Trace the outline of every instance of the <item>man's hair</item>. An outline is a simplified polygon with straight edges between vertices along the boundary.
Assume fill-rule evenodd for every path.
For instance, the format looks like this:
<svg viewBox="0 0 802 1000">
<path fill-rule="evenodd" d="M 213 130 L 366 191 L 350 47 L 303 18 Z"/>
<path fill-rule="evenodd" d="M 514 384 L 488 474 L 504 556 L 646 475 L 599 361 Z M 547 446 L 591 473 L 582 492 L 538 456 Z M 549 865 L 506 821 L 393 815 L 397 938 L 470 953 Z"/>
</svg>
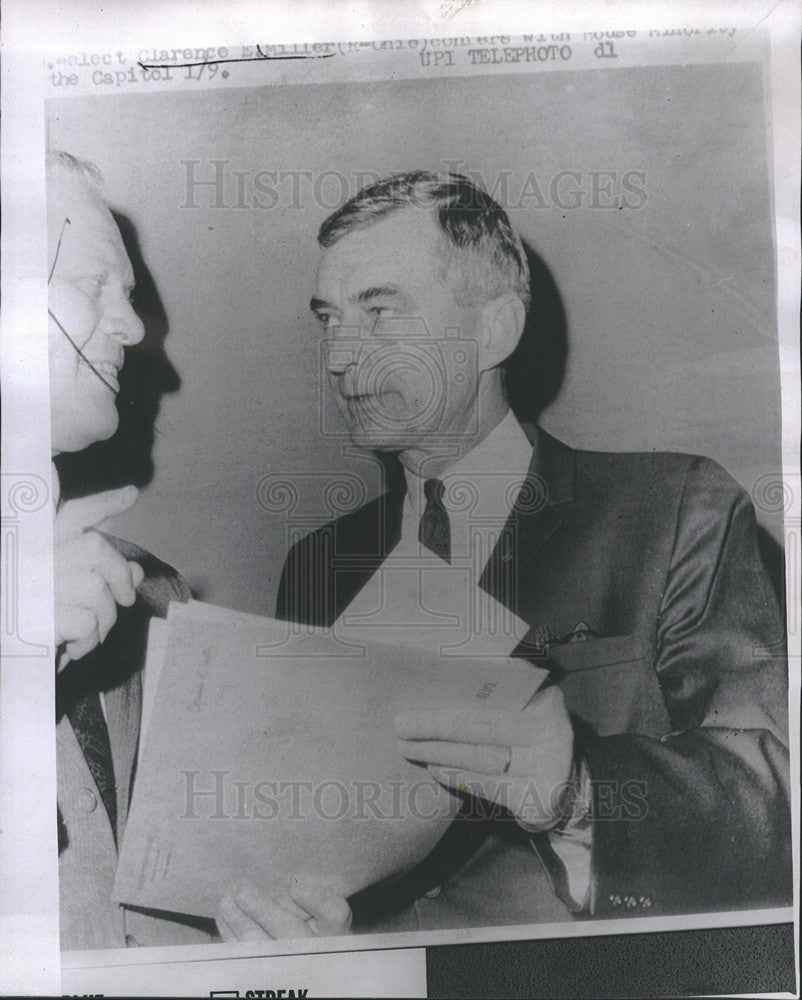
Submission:
<svg viewBox="0 0 802 1000">
<path fill-rule="evenodd" d="M 468 178 L 460 174 L 414 171 L 392 175 L 364 188 L 326 219 L 319 230 L 318 241 L 324 247 L 329 247 L 348 233 L 366 228 L 400 209 L 419 208 L 433 212 L 443 234 L 442 247 L 444 262 L 442 279 L 453 278 L 455 289 L 455 300 L 461 305 L 477 305 L 512 290 L 528 308 L 530 298 L 528 261 L 522 243 L 501 206 Z"/>
<path fill-rule="evenodd" d="M 62 172 L 82 184 L 89 190 L 104 199 L 103 186 L 103 178 L 99 169 L 89 161 L 79 158 L 59 149 L 48 149 L 46 153 L 46 170 L 50 175 L 57 171 Z"/>
</svg>

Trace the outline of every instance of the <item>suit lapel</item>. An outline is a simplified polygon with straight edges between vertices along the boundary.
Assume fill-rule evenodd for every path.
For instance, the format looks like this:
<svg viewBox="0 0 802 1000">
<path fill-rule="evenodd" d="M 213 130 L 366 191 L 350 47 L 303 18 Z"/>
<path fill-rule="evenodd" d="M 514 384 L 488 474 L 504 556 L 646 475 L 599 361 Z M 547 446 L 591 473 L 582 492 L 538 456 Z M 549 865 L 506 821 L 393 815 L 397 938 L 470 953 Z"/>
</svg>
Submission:
<svg viewBox="0 0 802 1000">
<path fill-rule="evenodd" d="M 524 481 L 503 529 L 479 581 L 479 586 L 503 605 L 518 614 L 518 583 L 524 571 L 562 524 L 569 503 L 575 496 L 575 452 L 540 428 L 523 425 L 534 446 L 533 458 Z"/>
<path fill-rule="evenodd" d="M 522 424 L 523 428 L 534 445 L 533 457 L 525 479 L 503 529 L 479 580 L 479 586 L 510 610 L 518 613 L 518 582 L 523 572 L 562 524 L 566 510 L 575 493 L 575 452 L 538 427 Z M 404 494 L 402 475 L 398 483 L 370 504 L 334 526 L 335 535 L 331 540 L 333 555 L 329 563 L 333 570 L 331 612 L 325 624 L 332 625 L 378 570 L 400 540 Z"/>
<path fill-rule="evenodd" d="M 401 533 L 404 493 L 403 487 L 395 486 L 359 511 L 354 516 L 334 525 L 333 556 L 328 562 L 332 569 L 330 583 L 332 596 L 330 620 L 321 623 L 331 625 L 337 619 L 380 568 L 386 559 L 399 543 Z"/>
</svg>

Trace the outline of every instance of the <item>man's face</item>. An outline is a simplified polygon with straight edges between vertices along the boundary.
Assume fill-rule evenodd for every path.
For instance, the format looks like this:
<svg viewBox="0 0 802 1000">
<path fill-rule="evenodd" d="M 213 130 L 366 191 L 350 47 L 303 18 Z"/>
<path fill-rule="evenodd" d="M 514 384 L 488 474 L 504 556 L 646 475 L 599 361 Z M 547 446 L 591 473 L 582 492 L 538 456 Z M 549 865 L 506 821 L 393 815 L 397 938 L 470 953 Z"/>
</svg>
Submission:
<svg viewBox="0 0 802 1000">
<path fill-rule="evenodd" d="M 471 434 L 479 376 L 476 334 L 477 309 L 457 306 L 449 279 L 443 278 L 444 265 L 439 243 L 441 236 L 431 212 L 412 207 L 401 209 L 365 229 L 347 234 L 322 252 L 311 307 L 324 326 L 327 338 L 327 366 L 334 393 L 355 445 L 376 450 L 406 450 L 438 438 L 443 444 Z"/>
<path fill-rule="evenodd" d="M 51 397 L 52 452 L 77 451 L 113 435 L 119 421 L 114 390 L 120 389 L 116 378 L 124 360 L 124 346 L 141 341 L 145 329 L 128 301 L 134 282 L 132 267 L 111 213 L 99 197 L 71 176 L 56 172 L 54 190 L 49 191 L 48 212 L 49 266 L 55 265 L 49 284 L 49 308 L 72 340 L 109 385 L 104 385 L 50 317 L 49 326 L 49 362 Z"/>
</svg>

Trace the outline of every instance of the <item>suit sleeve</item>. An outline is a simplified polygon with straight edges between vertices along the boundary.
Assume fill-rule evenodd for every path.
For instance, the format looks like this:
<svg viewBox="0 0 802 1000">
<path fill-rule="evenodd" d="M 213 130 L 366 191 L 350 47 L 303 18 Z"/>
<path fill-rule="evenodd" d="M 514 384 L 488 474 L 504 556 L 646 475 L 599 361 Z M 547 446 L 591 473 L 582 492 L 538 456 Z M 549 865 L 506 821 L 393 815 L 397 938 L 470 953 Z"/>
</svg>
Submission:
<svg viewBox="0 0 802 1000">
<path fill-rule="evenodd" d="M 759 556 L 753 507 L 743 491 L 715 463 L 697 459 L 690 468 L 679 505 L 674 546 L 664 585 L 657 627 L 657 672 L 673 731 L 659 740 L 632 733 L 601 737 L 577 721 L 577 739 L 590 773 L 593 792 L 592 913 L 599 916 L 790 905 L 792 884 L 787 727 L 787 677 L 780 612 Z"/>
<path fill-rule="evenodd" d="M 188 602 L 192 597 L 192 592 L 187 582 L 173 567 L 159 559 L 146 550 L 131 542 L 106 533 L 100 532 L 113 547 L 127 560 L 137 562 L 144 572 L 144 578 L 137 591 L 139 603 L 152 615 L 165 618 L 170 601 Z"/>
</svg>

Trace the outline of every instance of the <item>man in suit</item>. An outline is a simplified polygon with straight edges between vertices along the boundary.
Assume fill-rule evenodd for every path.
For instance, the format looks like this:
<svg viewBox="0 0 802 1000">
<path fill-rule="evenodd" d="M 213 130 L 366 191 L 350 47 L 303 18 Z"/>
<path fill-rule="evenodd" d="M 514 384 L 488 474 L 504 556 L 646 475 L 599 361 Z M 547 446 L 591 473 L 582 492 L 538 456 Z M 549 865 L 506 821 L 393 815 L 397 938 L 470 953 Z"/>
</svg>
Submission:
<svg viewBox="0 0 802 1000">
<path fill-rule="evenodd" d="M 473 583 L 529 626 L 526 637 L 508 636 L 509 651 L 549 669 L 549 679 L 524 710 L 495 716 L 438 706 L 396 719 L 399 751 L 463 799 L 462 814 L 439 845 L 413 870 L 350 899 L 357 925 L 364 929 L 400 929 L 531 922 L 581 916 L 628 916 L 786 905 L 791 899 L 789 778 L 783 625 L 758 552 L 754 512 L 745 492 L 714 462 L 679 454 L 607 454 L 576 451 L 512 415 L 505 384 L 523 379 L 510 369 L 530 305 L 527 257 L 503 209 L 465 177 L 417 172 L 392 176 L 360 192 L 325 221 L 318 236 L 322 249 L 312 307 L 326 334 L 329 382 L 354 444 L 399 460 L 401 473 L 385 494 L 298 540 L 288 555 L 279 589 L 277 617 L 323 626 L 381 607 L 388 574 L 408 556 L 475 568 Z"/>
<path fill-rule="evenodd" d="M 149 617 L 165 614 L 169 600 L 188 600 L 189 588 L 175 571 L 143 549 L 101 532 L 106 520 L 130 508 L 139 494 L 133 486 L 61 502 L 58 472 L 54 464 L 54 575 L 56 642 L 57 778 L 61 944 L 66 950 L 207 941 L 214 926 L 127 910 L 110 901 L 119 845 L 124 826 L 139 735 L 142 667 Z M 102 197 L 102 178 L 93 166 L 58 150 L 48 153 L 49 319 L 49 360 L 51 395 L 51 434 L 53 455 L 79 451 L 116 431 L 118 379 L 126 348 L 141 341 L 145 330 L 130 301 L 134 277 L 119 231 Z"/>
<path fill-rule="evenodd" d="M 165 615 L 170 600 L 189 600 L 191 590 L 176 571 L 141 548 L 102 532 L 106 520 L 132 507 L 138 492 L 131 486 L 61 503 L 58 473 L 54 465 L 54 577 L 56 644 L 57 778 L 61 945 L 65 950 L 209 942 L 213 940 L 247 938 L 251 925 L 239 915 L 235 897 L 247 904 L 252 888 L 237 885 L 222 900 L 218 922 L 118 906 L 111 899 L 118 850 L 125 823 L 139 740 L 143 667 L 149 619 Z M 118 424 L 116 399 L 126 348 L 141 341 L 145 329 L 129 301 L 135 277 L 122 238 L 103 197 L 100 174 L 92 165 L 57 150 L 48 153 L 49 313 L 49 362 L 53 456 L 76 451 L 112 436 Z M 261 894 L 258 908 L 260 934 L 295 937 L 341 929 L 337 917 L 348 919 L 347 909 L 336 903 L 334 917 L 316 887 L 303 887 L 276 900 Z M 224 914 L 232 908 L 236 914 L 229 923 Z"/>
</svg>

